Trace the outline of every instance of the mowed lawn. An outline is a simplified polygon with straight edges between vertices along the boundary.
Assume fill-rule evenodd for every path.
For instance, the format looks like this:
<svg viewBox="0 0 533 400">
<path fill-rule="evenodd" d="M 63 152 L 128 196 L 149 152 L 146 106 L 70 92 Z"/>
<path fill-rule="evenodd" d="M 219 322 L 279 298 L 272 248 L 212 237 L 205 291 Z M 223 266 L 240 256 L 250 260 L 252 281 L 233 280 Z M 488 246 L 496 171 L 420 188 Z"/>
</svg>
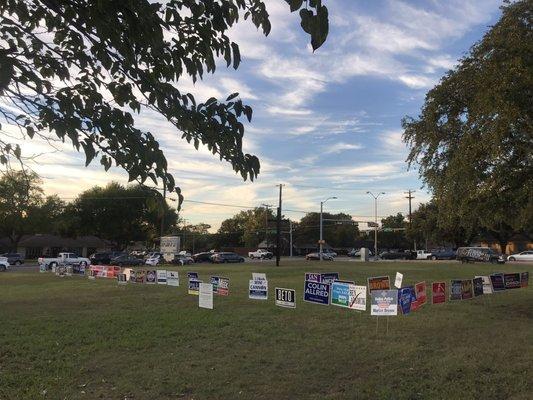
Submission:
<svg viewBox="0 0 533 400">
<path fill-rule="evenodd" d="M 533 391 L 533 287 L 511 290 L 470 300 L 424 305 L 422 309 L 407 316 L 389 317 L 387 330 L 386 318 L 381 317 L 378 326 L 369 311 L 362 313 L 337 307 L 309 304 L 302 301 L 304 272 L 339 272 L 341 277 L 364 285 L 368 276 L 404 274 L 404 286 L 424 280 L 428 283 L 428 299 L 431 281 L 465 278 L 497 272 L 533 271 L 532 264 L 505 265 L 416 262 L 365 263 L 336 261 L 327 263 L 284 260 L 280 268 L 268 263 L 221 265 L 204 264 L 180 268 L 181 287 L 129 284 L 121 287 L 113 280 L 55 276 L 33 272 L 9 272 L 0 274 L 0 399 L 367 399 L 531 399 Z M 215 297 L 214 310 L 198 309 L 198 297 L 187 294 L 186 270 L 197 271 L 205 282 L 213 274 L 230 277 L 230 297 Z M 269 284 L 269 301 L 249 300 L 247 290 L 251 272 L 266 272 Z M 297 289 L 297 309 L 286 309 L 274 306 L 275 286 Z"/>
</svg>

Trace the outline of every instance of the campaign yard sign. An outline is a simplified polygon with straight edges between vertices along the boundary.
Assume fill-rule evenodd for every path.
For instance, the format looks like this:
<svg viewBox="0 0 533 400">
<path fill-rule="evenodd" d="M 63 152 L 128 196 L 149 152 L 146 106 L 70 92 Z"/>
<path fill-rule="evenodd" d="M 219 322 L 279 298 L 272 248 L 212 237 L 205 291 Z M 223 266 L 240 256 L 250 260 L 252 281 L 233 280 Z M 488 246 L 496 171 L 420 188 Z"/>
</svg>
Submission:
<svg viewBox="0 0 533 400">
<path fill-rule="evenodd" d="M 202 283 L 202 281 L 197 279 L 189 279 L 188 288 L 188 294 L 191 295 L 199 295 L 199 291 L 200 283 Z"/>
<path fill-rule="evenodd" d="M 229 278 L 221 277 L 219 277 L 219 281 L 217 290 L 217 294 L 221 296 L 228 296 L 229 294 L 230 281 Z"/>
<path fill-rule="evenodd" d="M 504 275 L 503 273 L 496 273 L 489 276 L 492 284 L 492 287 L 494 292 L 501 291 L 505 290 Z"/>
<path fill-rule="evenodd" d="M 140 271 L 136 271 L 135 276 L 135 282 L 138 283 L 143 284 L 145 281 L 145 271 L 143 270 L 138 270 Z"/>
<path fill-rule="evenodd" d="M 321 278 L 321 282 L 331 285 L 333 281 L 338 280 L 339 280 L 339 273 L 337 272 L 333 272 L 331 273 L 324 273 L 320 274 Z"/>
<path fill-rule="evenodd" d="M 157 284 L 167 285 L 167 271 L 165 270 L 157 270 Z"/>
<path fill-rule="evenodd" d="M 257 281 L 262 280 L 266 281 L 267 280 L 266 275 L 265 273 L 252 273 L 252 280 L 253 280 Z"/>
<path fill-rule="evenodd" d="M 427 303 L 427 293 L 426 282 L 424 281 L 415 284 L 415 288 L 416 300 L 419 304 L 420 306 Z"/>
<path fill-rule="evenodd" d="M 337 306 L 349 308 L 350 304 L 350 284 L 352 283 L 340 281 L 333 281 L 331 284 L 331 304 Z"/>
<path fill-rule="evenodd" d="M 132 283 L 136 283 L 136 271 L 132 269 L 131 271 L 130 269 L 129 278 L 129 282 Z"/>
<path fill-rule="evenodd" d="M 490 279 L 489 276 L 475 276 L 475 278 L 480 278 L 482 279 L 483 289 L 483 294 L 492 294 L 493 292 L 492 284 Z"/>
<path fill-rule="evenodd" d="M 156 270 L 147 270 L 146 273 L 146 284 L 156 284 L 157 280 L 157 274 Z"/>
<path fill-rule="evenodd" d="M 528 287 L 529 276 L 529 272 L 521 272 L 520 277 L 521 287 Z"/>
<path fill-rule="evenodd" d="M 193 279 L 198 280 L 199 278 L 198 273 L 196 272 L 187 272 L 187 276 L 189 280 Z"/>
<path fill-rule="evenodd" d="M 477 297 L 483 295 L 483 279 L 480 277 L 475 277 L 472 281 L 473 285 L 473 289 L 474 297 Z"/>
<path fill-rule="evenodd" d="M 321 281 L 321 274 L 319 273 L 305 273 L 305 281 L 316 282 L 320 283 Z"/>
<path fill-rule="evenodd" d="M 368 290 L 370 293 L 375 290 L 390 290 L 390 280 L 389 276 L 380 276 L 378 277 L 372 277 L 368 278 Z"/>
<path fill-rule="evenodd" d="M 367 291 L 367 287 L 362 285 L 350 285 L 350 301 L 349 308 L 360 311 L 366 311 Z"/>
<path fill-rule="evenodd" d="M 451 301 L 456 300 L 461 300 L 462 296 L 461 294 L 462 290 L 462 280 L 451 280 L 450 291 L 450 299 Z"/>
<path fill-rule="evenodd" d="M 178 271 L 167 271 L 167 275 L 166 273 L 167 279 L 167 285 L 170 286 L 179 286 L 179 275 Z"/>
<path fill-rule="evenodd" d="M 411 304 L 413 300 L 414 299 L 415 299 L 414 289 L 413 285 L 408 287 L 400 288 L 398 291 L 398 303 L 402 312 L 403 316 L 404 315 L 408 314 L 411 310 Z"/>
<path fill-rule="evenodd" d="M 275 305 L 282 307 L 289 308 L 296 308 L 296 299 L 295 290 L 293 289 L 279 288 L 275 288 Z"/>
<path fill-rule="evenodd" d="M 117 278 L 118 284 L 127 284 L 127 279 L 126 274 L 122 273 L 118 273 L 120 274 L 117 274 Z"/>
<path fill-rule="evenodd" d="M 375 290 L 371 292 L 371 316 L 396 316 L 398 309 L 398 289 L 392 290 Z"/>
<path fill-rule="evenodd" d="M 446 299 L 446 286 L 445 282 L 433 282 L 432 285 L 432 304 L 436 304 L 445 303 Z"/>
<path fill-rule="evenodd" d="M 218 293 L 218 289 L 220 278 L 221 277 L 215 276 L 211 276 L 210 281 L 213 286 L 213 293 L 217 294 Z"/>
<path fill-rule="evenodd" d="M 263 279 L 257 280 L 249 280 L 249 298 L 251 299 L 264 300 L 268 300 L 268 281 Z"/>
<path fill-rule="evenodd" d="M 399 289 L 401 288 L 403 279 L 403 274 L 399 272 L 396 273 L 396 274 L 394 286 Z"/>
<path fill-rule="evenodd" d="M 329 299 L 330 287 L 331 285 L 323 282 L 305 281 L 304 288 L 304 301 L 319 304 L 325 305 L 329 305 Z"/>
<path fill-rule="evenodd" d="M 463 300 L 468 299 L 472 299 L 473 297 L 473 287 L 472 280 L 468 279 L 466 280 L 462 280 L 461 289 L 461 299 Z"/>
<path fill-rule="evenodd" d="M 516 289 L 521 287 L 521 278 L 520 273 L 508 273 L 504 274 L 504 281 L 505 289 Z"/>
<path fill-rule="evenodd" d="M 199 285 L 199 308 L 213 309 L 213 287 L 211 283 L 204 283 L 200 282 Z"/>
</svg>

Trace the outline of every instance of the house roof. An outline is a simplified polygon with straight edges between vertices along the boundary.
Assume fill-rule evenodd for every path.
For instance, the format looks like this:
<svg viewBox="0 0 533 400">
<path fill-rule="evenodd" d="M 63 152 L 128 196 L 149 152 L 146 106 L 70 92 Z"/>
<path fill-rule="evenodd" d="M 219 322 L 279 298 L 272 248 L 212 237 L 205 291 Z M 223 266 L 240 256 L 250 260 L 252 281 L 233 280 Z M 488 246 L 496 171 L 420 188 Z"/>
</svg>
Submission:
<svg viewBox="0 0 533 400">
<path fill-rule="evenodd" d="M 82 236 L 74 238 L 67 238 L 49 234 L 36 234 L 34 235 L 27 235 L 23 236 L 18 245 L 20 247 L 93 247 L 98 248 L 109 247 L 108 242 L 92 235 Z"/>
</svg>

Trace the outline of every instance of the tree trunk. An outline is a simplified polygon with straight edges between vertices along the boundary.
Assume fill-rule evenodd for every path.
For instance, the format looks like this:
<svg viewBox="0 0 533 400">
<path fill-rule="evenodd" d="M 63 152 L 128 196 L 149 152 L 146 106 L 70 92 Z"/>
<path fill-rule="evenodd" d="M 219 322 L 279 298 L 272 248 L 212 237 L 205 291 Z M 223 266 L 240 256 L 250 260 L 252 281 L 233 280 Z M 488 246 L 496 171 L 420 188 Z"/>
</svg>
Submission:
<svg viewBox="0 0 533 400">
<path fill-rule="evenodd" d="M 506 254 L 506 250 L 508 242 L 508 240 L 499 239 L 500 250 L 502 254 Z"/>
</svg>

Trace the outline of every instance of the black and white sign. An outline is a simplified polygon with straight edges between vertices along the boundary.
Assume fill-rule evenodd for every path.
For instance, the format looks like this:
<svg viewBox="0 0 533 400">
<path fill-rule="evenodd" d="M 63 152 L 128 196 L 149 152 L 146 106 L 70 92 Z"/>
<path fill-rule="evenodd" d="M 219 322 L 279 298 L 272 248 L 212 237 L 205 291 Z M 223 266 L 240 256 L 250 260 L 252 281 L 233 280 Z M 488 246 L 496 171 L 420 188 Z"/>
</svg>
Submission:
<svg viewBox="0 0 533 400">
<path fill-rule="evenodd" d="M 275 303 L 277 306 L 289 308 L 296 308 L 296 301 L 295 290 L 293 289 L 279 288 L 275 288 Z"/>
</svg>

